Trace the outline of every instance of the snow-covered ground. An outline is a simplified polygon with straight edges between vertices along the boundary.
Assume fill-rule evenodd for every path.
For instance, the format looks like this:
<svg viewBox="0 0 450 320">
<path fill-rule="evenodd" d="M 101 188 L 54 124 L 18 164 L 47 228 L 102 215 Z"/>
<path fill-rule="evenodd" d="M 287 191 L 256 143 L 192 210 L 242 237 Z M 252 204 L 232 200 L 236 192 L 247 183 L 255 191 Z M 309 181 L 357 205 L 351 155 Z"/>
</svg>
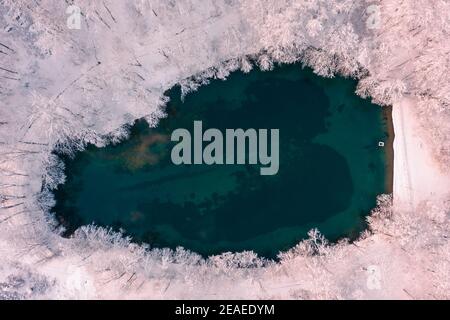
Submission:
<svg viewBox="0 0 450 320">
<path fill-rule="evenodd" d="M 433 156 L 427 142 L 422 133 L 423 129 L 415 112 L 417 107 L 414 100 L 406 98 L 393 105 L 393 119 L 395 132 L 394 149 L 394 204 L 401 208 L 406 207 L 412 210 L 424 202 L 439 199 L 449 199 L 450 185 L 450 174 Z"/>
<path fill-rule="evenodd" d="M 0 0 L 0 298 L 239 298 L 348 299 L 371 298 L 429 299 L 450 297 L 449 190 L 450 148 L 450 66 L 448 37 L 450 4 L 442 0 L 321 1 L 260 0 L 176 1 L 73 1 L 82 11 L 81 30 L 67 28 L 67 2 L 54 0 L 38 1 Z M 132 243 L 118 234 L 90 226 L 80 228 L 71 239 L 62 238 L 48 209 L 54 204 L 50 190 L 65 180 L 62 164 L 51 153 L 55 148 L 67 152 L 79 151 L 88 142 L 104 145 L 127 137 L 123 125 L 144 116 L 153 124 L 162 115 L 163 91 L 180 82 L 186 91 L 194 89 L 212 77 L 225 78 L 231 70 L 259 67 L 269 70 L 276 63 L 290 63 L 300 61 L 322 76 L 332 76 L 337 73 L 359 78 L 358 94 L 371 97 L 378 104 L 392 104 L 395 134 L 393 206 L 389 195 L 380 197 L 380 205 L 369 218 L 370 228 L 354 243 L 328 244 L 316 231 L 290 251 L 281 254 L 279 263 L 259 259 L 251 252 L 215 256 L 205 260 L 185 250 L 152 250 Z"/>
</svg>

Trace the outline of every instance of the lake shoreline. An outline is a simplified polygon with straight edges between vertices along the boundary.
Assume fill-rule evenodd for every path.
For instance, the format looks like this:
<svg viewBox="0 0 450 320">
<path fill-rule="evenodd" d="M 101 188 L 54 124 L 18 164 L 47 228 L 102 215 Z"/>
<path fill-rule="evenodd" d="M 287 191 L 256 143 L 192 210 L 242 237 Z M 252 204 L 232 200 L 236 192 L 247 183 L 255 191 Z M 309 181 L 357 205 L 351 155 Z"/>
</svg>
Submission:
<svg viewBox="0 0 450 320">
<path fill-rule="evenodd" d="M 270 72 L 254 71 L 249 75 L 234 73 L 225 82 L 217 80 L 181 101 L 179 88 L 175 87 L 166 93 L 170 100 L 166 106 L 169 117 L 162 119 L 156 127 L 151 129 L 145 122 L 136 122 L 130 130 L 130 137 L 121 143 L 103 148 L 89 147 L 86 152 L 65 163 L 67 181 L 55 191 L 56 205 L 52 210 L 69 233 L 82 225 L 95 221 L 99 225 L 124 230 L 138 242 L 142 241 L 156 247 L 175 247 L 180 245 L 201 254 L 209 255 L 227 251 L 253 250 L 266 257 L 276 257 L 279 251 L 292 247 L 307 235 L 308 230 L 316 226 L 328 239 L 348 237 L 363 231 L 361 214 L 368 215 L 376 204 L 376 197 L 386 192 L 386 168 L 392 157 L 388 159 L 379 141 L 386 141 L 389 119 L 378 106 L 354 94 L 354 83 L 343 78 L 327 81 L 312 82 L 316 76 L 309 70 L 300 69 L 295 66 L 284 66 Z M 175 129 L 190 128 L 195 133 L 197 120 L 201 118 L 206 128 L 218 128 L 219 132 L 235 127 L 254 128 L 280 128 L 286 138 L 281 140 L 283 166 L 280 175 L 269 180 L 262 180 L 259 170 L 240 166 L 208 167 L 175 166 L 171 163 L 173 147 L 167 142 Z M 273 237 L 273 232 L 290 226 L 290 232 L 283 232 L 283 237 Z M 276 102 L 266 96 L 268 89 L 275 90 Z M 322 143 L 311 142 L 320 134 L 326 135 Z M 265 216 L 264 223 L 256 223 L 257 216 Z M 325 206 L 322 199 L 330 199 Z M 330 89 L 327 96 L 324 86 Z M 276 197 L 277 201 L 271 202 L 271 197 Z M 385 148 L 393 145 L 385 142 Z M 327 127 L 327 121 L 334 124 Z"/>
<path fill-rule="evenodd" d="M 387 138 L 385 142 L 385 148 L 386 170 L 385 187 L 386 193 L 391 194 L 393 193 L 394 175 L 394 142 L 395 136 L 394 125 L 392 115 L 393 106 L 384 106 L 383 109 L 383 119 L 386 124 L 387 134 Z"/>
</svg>

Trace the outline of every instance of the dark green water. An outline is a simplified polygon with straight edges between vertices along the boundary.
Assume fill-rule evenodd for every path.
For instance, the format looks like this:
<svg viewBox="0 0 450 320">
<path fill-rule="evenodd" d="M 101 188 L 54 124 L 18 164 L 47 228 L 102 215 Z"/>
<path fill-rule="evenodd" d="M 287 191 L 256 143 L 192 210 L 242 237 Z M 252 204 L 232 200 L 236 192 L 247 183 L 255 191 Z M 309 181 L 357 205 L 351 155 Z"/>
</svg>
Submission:
<svg viewBox="0 0 450 320">
<path fill-rule="evenodd" d="M 81 225 L 91 223 L 123 229 L 137 241 L 143 241 L 155 247 L 171 247 L 182 246 L 205 255 L 229 251 L 253 250 L 266 257 L 274 257 L 279 251 L 288 249 L 304 237 L 310 228 L 317 227 L 331 240 L 344 236 L 354 236 L 363 229 L 365 216 L 375 206 L 376 196 L 385 191 L 386 160 L 384 148 L 378 147 L 378 141 L 386 141 L 386 125 L 381 108 L 354 95 L 355 81 L 343 78 L 327 79 L 320 78 L 296 65 L 277 67 L 271 72 L 251 71 L 248 75 L 237 71 L 225 81 L 216 80 L 181 101 L 179 87 L 167 92 L 171 99 L 166 110 L 168 117 L 161 120 L 157 128 L 150 129 L 144 121 L 138 121 L 131 129 L 131 138 L 117 145 L 100 148 L 90 146 L 73 159 L 65 159 L 67 182 L 55 191 L 57 203 L 54 209 L 69 234 Z M 175 128 L 193 129 L 193 120 L 203 120 L 203 129 L 216 128 L 225 131 L 226 128 L 278 128 L 280 132 L 280 167 L 277 175 L 263 177 L 259 173 L 260 165 L 173 165 L 170 158 L 171 147 L 170 136 Z"/>
</svg>

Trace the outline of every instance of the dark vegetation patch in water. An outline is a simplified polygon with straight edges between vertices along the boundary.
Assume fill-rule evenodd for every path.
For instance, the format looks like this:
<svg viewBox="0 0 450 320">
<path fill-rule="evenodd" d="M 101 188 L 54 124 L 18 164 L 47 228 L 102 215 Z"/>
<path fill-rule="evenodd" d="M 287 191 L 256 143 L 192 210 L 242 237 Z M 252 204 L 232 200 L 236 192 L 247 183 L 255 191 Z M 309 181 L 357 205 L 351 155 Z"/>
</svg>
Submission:
<svg viewBox="0 0 450 320">
<path fill-rule="evenodd" d="M 180 98 L 180 87 L 175 87 L 167 93 L 171 99 L 166 108 L 168 117 L 161 120 L 157 128 L 149 128 L 145 121 L 139 119 L 131 129 L 130 139 L 121 143 L 101 148 L 90 146 L 73 159 L 65 159 L 67 182 L 55 191 L 57 217 L 67 229 L 67 236 L 81 225 L 92 223 L 124 230 L 137 241 L 147 243 L 154 247 L 172 247 L 181 246 L 205 255 L 216 254 L 226 251 L 252 250 L 264 256 L 274 258 L 279 251 L 288 249 L 304 238 L 309 228 L 316 227 L 332 241 L 344 236 L 356 236 L 365 226 L 365 217 L 375 205 L 377 195 L 385 191 L 385 149 L 378 146 L 378 141 L 386 141 L 386 125 L 381 108 L 357 97 L 354 93 L 356 82 L 345 78 L 323 79 L 296 65 L 287 65 L 268 72 L 255 70 L 247 74 L 235 72 L 225 81 L 215 80 L 186 97 L 184 103 Z M 277 176 L 260 176 L 259 165 L 173 165 L 169 155 L 174 144 L 170 140 L 171 131 L 178 128 L 193 129 L 193 120 L 202 120 L 204 129 L 217 128 L 224 132 L 228 128 L 276 128 L 280 130 L 280 166 Z"/>
</svg>

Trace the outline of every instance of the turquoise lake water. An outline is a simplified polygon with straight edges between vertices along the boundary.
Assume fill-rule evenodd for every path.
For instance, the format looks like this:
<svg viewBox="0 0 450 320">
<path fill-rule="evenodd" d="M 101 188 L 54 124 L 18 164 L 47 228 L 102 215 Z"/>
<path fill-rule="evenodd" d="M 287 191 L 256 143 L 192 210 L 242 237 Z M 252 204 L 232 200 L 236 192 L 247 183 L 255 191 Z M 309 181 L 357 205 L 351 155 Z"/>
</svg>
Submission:
<svg viewBox="0 0 450 320">
<path fill-rule="evenodd" d="M 145 121 L 139 119 L 131 129 L 130 138 L 122 143 L 101 148 L 90 146 L 73 159 L 65 158 L 67 181 L 55 191 L 57 219 L 67 228 L 67 236 L 81 225 L 92 223 L 122 229 L 136 241 L 148 243 L 153 247 L 184 247 L 206 256 L 227 251 L 253 250 L 263 256 L 273 258 L 279 251 L 288 249 L 304 238 L 309 229 L 316 227 L 332 241 L 344 236 L 355 237 L 365 226 L 365 217 L 375 205 L 377 195 L 386 192 L 386 149 L 378 146 L 378 141 L 387 141 L 386 124 L 381 108 L 354 95 L 356 81 L 344 78 L 324 79 L 297 65 L 288 65 L 266 72 L 255 70 L 247 74 L 235 71 L 226 81 L 216 80 L 181 99 L 179 87 L 175 87 L 167 93 L 171 100 L 166 106 L 167 118 L 162 119 L 156 128 L 149 128 Z M 185 128 L 192 132 L 193 120 L 202 120 L 204 129 L 217 128 L 224 132 L 228 128 L 278 128 L 280 136 L 280 165 L 277 175 L 262 176 L 259 171 L 260 165 L 173 165 L 169 155 L 175 143 L 170 141 L 171 132 L 177 128 Z"/>
</svg>

